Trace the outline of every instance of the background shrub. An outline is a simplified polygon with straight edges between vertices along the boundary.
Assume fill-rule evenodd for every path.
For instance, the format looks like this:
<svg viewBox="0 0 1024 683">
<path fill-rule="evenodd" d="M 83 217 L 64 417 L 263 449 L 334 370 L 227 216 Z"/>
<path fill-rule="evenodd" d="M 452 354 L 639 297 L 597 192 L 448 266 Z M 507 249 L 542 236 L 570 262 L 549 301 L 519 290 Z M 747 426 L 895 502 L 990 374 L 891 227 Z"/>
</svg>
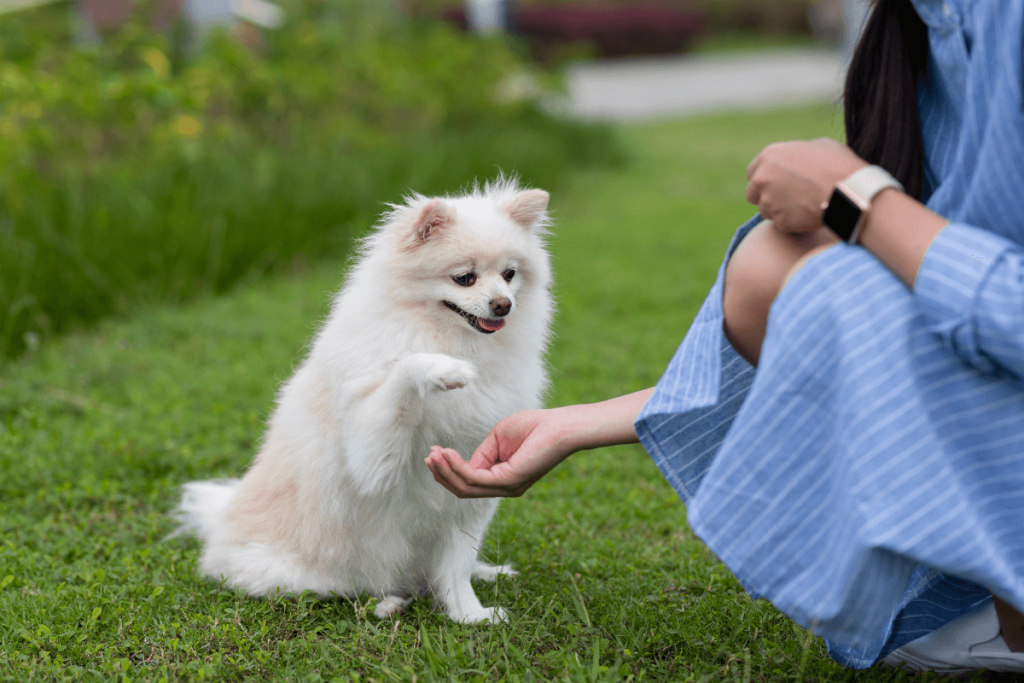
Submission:
<svg viewBox="0 0 1024 683">
<path fill-rule="evenodd" d="M 705 12 L 709 20 L 709 31 L 716 33 L 736 33 L 805 36 L 810 36 L 811 32 L 810 16 L 812 7 L 833 0 L 690 0 L 691 4 Z"/>
<path fill-rule="evenodd" d="M 5 44 L 17 48 L 0 54 L 0 357 L 13 355 L 49 335 L 154 301 L 182 301 L 204 292 L 219 292 L 248 277 L 324 255 L 341 255 L 353 236 L 370 224 L 383 206 L 411 189 L 427 193 L 453 191 L 477 178 L 493 177 L 499 169 L 520 174 L 527 183 L 550 186 L 572 165 L 616 157 L 608 130 L 554 120 L 540 113 L 531 102 L 507 102 L 496 96 L 501 79 L 526 67 L 500 40 L 475 39 L 438 24 L 407 23 L 342 0 L 312 0 L 289 5 L 289 26 L 268 36 L 262 50 L 250 50 L 226 35 L 211 35 L 191 54 L 187 42 L 157 33 L 134 21 L 94 49 L 72 49 L 67 25 L 50 41 L 27 40 L 38 20 L 28 16 L 20 28 L 5 17 Z"/>
<path fill-rule="evenodd" d="M 525 41 L 534 57 L 548 63 L 583 47 L 599 57 L 616 57 L 632 55 L 673 53 L 687 50 L 704 28 L 705 20 L 704 14 L 682 6 L 665 3 L 618 3 L 605 1 L 599 2 L 532 2 L 516 7 L 512 17 L 514 33 Z M 453 6 L 444 12 L 445 19 L 465 30 L 467 20 L 463 7 Z"/>
<path fill-rule="evenodd" d="M 837 0 L 600 0 L 601 7 L 625 10 L 624 19 L 627 28 L 643 20 L 632 18 L 631 13 L 658 12 L 667 17 L 674 15 L 688 15 L 701 17 L 703 29 L 698 38 L 720 41 L 723 37 L 741 35 L 756 46 L 758 42 L 771 43 L 768 39 L 786 37 L 792 40 L 810 40 L 812 31 L 811 16 L 817 8 L 833 15 L 841 12 Z M 593 14 L 594 0 L 509 0 L 513 5 L 513 27 L 522 26 L 522 16 L 532 14 L 537 8 L 563 7 L 584 15 Z M 428 16 L 444 16 L 457 25 L 465 26 L 464 3 L 460 0 L 403 0 L 413 13 Z M 692 46 L 692 32 L 684 27 L 687 40 L 679 41 L 677 48 L 661 49 L 656 51 L 686 50 Z M 641 52 L 652 52 L 640 40 Z M 668 27 L 657 27 L 655 33 L 662 33 Z M 672 24 L 679 19 L 668 19 Z M 663 39 L 654 39 L 664 45 Z"/>
</svg>

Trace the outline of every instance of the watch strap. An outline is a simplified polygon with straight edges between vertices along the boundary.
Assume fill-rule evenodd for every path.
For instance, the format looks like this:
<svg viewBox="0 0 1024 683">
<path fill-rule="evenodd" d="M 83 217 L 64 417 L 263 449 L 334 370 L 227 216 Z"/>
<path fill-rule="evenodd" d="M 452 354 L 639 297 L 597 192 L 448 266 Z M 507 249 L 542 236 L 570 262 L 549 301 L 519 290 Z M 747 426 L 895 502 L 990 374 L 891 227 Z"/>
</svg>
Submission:
<svg viewBox="0 0 1024 683">
<path fill-rule="evenodd" d="M 875 195 L 887 188 L 894 188 L 902 192 L 904 191 L 903 185 L 884 169 L 876 165 L 870 165 L 856 171 L 840 183 L 848 192 L 856 195 L 868 207 Z"/>
<path fill-rule="evenodd" d="M 856 244 L 872 200 L 882 190 L 890 188 L 904 191 L 902 184 L 882 168 L 876 165 L 870 165 L 860 169 L 838 183 L 829 202 L 824 205 L 823 222 L 842 239 L 851 244 Z"/>
</svg>

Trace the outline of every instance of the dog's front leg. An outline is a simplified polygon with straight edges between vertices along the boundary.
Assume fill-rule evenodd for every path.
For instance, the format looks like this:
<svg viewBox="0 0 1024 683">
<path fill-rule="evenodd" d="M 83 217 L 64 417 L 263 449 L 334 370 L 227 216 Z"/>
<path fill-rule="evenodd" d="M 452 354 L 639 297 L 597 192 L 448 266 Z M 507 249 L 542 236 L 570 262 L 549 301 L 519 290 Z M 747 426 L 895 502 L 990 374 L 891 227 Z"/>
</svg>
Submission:
<svg viewBox="0 0 1024 683">
<path fill-rule="evenodd" d="M 427 402 L 436 394 L 464 387 L 476 377 L 473 364 L 443 354 L 417 353 L 402 358 L 395 364 L 386 378 L 373 392 L 352 406 L 347 419 L 346 442 L 349 466 L 362 494 L 375 495 L 388 488 L 404 468 L 422 464 L 421 459 L 412 458 L 412 431 L 423 422 Z"/>
</svg>

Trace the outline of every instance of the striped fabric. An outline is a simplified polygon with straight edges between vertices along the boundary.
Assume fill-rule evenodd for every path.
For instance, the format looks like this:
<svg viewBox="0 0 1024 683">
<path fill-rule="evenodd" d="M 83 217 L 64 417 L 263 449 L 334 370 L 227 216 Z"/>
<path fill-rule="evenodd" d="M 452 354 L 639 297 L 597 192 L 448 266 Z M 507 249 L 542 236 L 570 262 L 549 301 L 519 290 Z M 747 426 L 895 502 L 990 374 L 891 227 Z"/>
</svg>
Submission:
<svg viewBox="0 0 1024 683">
<path fill-rule="evenodd" d="M 997 593 L 1024 611 L 1024 205 L 1024 4 L 990 0 L 915 0 L 915 7 L 929 28 L 930 68 L 919 98 L 926 151 L 927 205 L 952 221 L 929 248 L 912 292 L 863 248 L 838 245 L 809 261 L 774 302 L 757 372 L 737 355 L 722 335 L 722 266 L 713 289 L 635 426 L 643 444 L 687 505 L 692 528 L 751 592 L 827 639 L 831 656 L 846 666 L 865 668 L 892 650 L 935 629 Z M 728 253 L 758 220 L 740 227 Z"/>
</svg>

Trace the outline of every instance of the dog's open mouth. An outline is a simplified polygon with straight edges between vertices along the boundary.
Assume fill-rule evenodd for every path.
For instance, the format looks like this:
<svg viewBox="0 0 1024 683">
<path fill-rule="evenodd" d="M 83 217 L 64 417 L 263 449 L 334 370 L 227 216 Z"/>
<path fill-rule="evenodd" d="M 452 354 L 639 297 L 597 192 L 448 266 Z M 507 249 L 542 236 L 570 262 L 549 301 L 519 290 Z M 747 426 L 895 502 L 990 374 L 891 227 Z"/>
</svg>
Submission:
<svg viewBox="0 0 1024 683">
<path fill-rule="evenodd" d="M 501 329 L 505 324 L 505 320 L 501 319 L 493 319 L 483 318 L 468 313 L 449 301 L 441 302 L 450 309 L 466 319 L 473 328 L 482 333 L 487 334 L 491 334 Z"/>
</svg>

